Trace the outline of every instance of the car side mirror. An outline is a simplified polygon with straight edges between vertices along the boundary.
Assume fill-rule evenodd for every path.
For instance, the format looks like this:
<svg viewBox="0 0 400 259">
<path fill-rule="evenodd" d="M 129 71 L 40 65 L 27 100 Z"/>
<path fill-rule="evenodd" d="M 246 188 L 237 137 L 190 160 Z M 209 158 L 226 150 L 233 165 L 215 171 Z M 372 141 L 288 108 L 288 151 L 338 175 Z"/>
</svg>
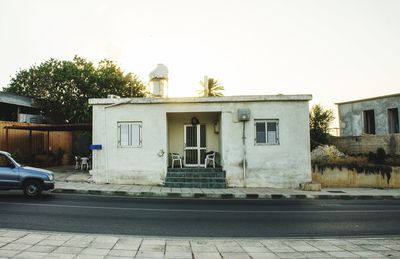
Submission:
<svg viewBox="0 0 400 259">
<path fill-rule="evenodd" d="M 10 163 L 8 166 L 12 169 L 14 169 L 16 166 L 15 167 L 14 163 Z"/>
</svg>

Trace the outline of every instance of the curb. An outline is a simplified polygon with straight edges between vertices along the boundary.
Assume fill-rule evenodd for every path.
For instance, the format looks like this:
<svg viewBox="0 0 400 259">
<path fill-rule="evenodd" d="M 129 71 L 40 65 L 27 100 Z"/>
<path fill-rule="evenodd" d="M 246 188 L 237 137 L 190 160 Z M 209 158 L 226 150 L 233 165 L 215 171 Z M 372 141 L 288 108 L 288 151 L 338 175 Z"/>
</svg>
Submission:
<svg viewBox="0 0 400 259">
<path fill-rule="evenodd" d="M 342 194 L 338 195 L 322 194 L 266 194 L 249 193 L 247 194 L 241 193 L 222 194 L 206 193 L 187 193 L 165 192 L 137 192 L 115 191 L 92 190 L 92 189 L 85 190 L 79 189 L 57 188 L 51 192 L 54 193 L 81 194 L 97 195 L 120 196 L 136 197 L 159 198 L 205 199 L 223 199 L 230 200 L 228 199 L 259 200 L 268 200 L 291 199 L 323 199 L 362 200 L 375 200 L 400 199 L 400 195 L 358 195 Z"/>
</svg>

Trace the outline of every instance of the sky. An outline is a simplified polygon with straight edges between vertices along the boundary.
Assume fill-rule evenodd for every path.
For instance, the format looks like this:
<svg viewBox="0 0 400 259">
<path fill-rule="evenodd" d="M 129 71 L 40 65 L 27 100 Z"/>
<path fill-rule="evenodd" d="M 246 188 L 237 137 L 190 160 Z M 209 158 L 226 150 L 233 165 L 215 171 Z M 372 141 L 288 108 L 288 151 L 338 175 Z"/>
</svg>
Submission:
<svg viewBox="0 0 400 259">
<path fill-rule="evenodd" d="M 205 75 L 215 78 L 226 88 L 224 95 L 313 94 L 312 104 L 319 103 L 328 108 L 336 109 L 334 103 L 400 92 L 400 1 L 395 0 L 144 0 L 0 0 L 0 88 L 7 85 L 16 72 L 52 58 L 70 60 L 76 55 L 95 62 L 105 58 L 113 60 L 127 72 L 133 72 L 147 83 L 149 73 L 159 62 L 169 67 L 169 96 L 196 96 Z"/>
</svg>

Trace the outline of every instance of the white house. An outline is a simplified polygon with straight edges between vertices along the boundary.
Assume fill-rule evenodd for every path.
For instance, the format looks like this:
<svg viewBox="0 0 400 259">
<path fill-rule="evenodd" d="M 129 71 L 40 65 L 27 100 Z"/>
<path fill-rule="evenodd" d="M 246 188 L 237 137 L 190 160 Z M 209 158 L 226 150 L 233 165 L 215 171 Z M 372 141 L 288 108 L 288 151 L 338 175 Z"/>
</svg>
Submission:
<svg viewBox="0 0 400 259">
<path fill-rule="evenodd" d="M 96 183 L 108 183 L 154 185 L 163 185 L 171 165 L 170 153 L 178 153 L 182 158 L 184 168 L 199 168 L 204 167 L 206 152 L 217 151 L 216 162 L 225 172 L 227 186 L 268 187 L 284 187 L 291 188 L 298 187 L 299 183 L 311 181 L 309 125 L 309 101 L 312 95 L 263 95 L 261 96 L 240 96 L 173 98 L 160 97 L 142 98 L 122 98 L 90 99 L 89 103 L 93 106 L 93 144 L 101 145 L 101 149 L 93 151 L 93 168 L 91 172 Z M 196 170 L 190 170 L 195 175 Z M 155 93 L 163 92 L 158 89 Z M 179 167 L 179 162 L 174 165 Z"/>
</svg>

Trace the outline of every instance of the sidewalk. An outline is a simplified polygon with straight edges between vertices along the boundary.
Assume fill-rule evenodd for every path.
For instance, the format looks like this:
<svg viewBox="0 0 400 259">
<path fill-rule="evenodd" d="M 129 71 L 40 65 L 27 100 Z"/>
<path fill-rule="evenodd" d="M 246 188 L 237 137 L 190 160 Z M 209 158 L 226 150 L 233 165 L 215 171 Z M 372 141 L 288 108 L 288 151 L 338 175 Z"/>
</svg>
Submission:
<svg viewBox="0 0 400 259">
<path fill-rule="evenodd" d="M 74 170 L 72 166 L 63 166 L 65 167 L 47 168 L 55 172 L 56 188 L 53 192 L 58 193 L 92 194 L 101 195 L 128 196 L 136 197 L 183 198 L 230 199 L 400 199 L 400 189 L 351 188 L 325 188 L 320 191 L 304 191 L 297 189 L 269 188 L 244 188 L 240 187 L 236 188 L 217 189 L 201 188 L 175 188 L 156 186 L 123 185 L 111 184 L 96 184 L 92 183 L 89 173 L 86 171 Z"/>
<path fill-rule="evenodd" d="M 400 258 L 400 237 L 382 238 L 348 238 L 290 239 L 244 238 L 168 238 L 86 234 L 0 229 L 0 258 L 62 258 L 91 259 L 114 258 L 122 259 L 127 258 L 160 258 L 183 259 L 224 259 L 293 258 Z"/>
</svg>

